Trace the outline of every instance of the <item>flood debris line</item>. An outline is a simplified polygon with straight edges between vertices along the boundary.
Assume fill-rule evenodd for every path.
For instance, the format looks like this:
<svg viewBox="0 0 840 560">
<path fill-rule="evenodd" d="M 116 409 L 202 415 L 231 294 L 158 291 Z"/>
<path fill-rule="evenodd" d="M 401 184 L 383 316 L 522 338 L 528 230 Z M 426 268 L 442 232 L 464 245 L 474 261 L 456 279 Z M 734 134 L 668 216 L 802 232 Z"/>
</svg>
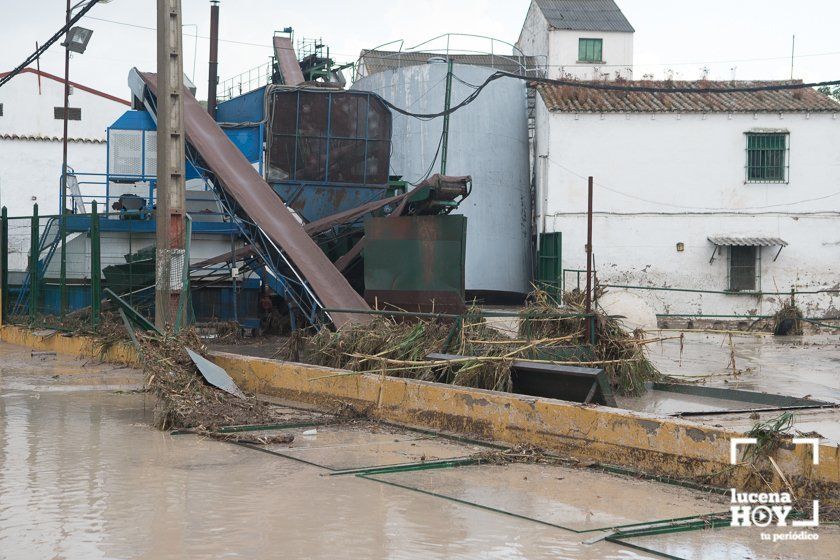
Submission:
<svg viewBox="0 0 840 560">
<path fill-rule="evenodd" d="M 777 450 L 784 447 L 793 448 L 791 439 L 795 436 L 808 437 L 820 437 L 820 434 L 799 432 L 793 428 L 795 416 L 792 412 L 784 412 L 778 416 L 755 424 L 746 435 L 756 439 L 756 443 L 746 447 L 743 458 L 752 471 L 745 484 L 746 488 L 775 492 L 780 483 L 782 488 L 790 493 L 794 509 L 794 514 L 809 517 L 814 498 L 820 500 L 820 519 L 824 522 L 840 522 L 840 508 L 833 507 L 834 500 L 830 498 L 830 493 L 836 495 L 837 489 L 836 484 L 825 486 L 819 484 L 811 478 L 800 476 L 792 476 L 784 474 L 773 457 Z"/>
<path fill-rule="evenodd" d="M 198 435 L 222 441 L 234 443 L 245 443 L 255 445 L 288 444 L 292 443 L 295 439 L 294 435 L 285 433 L 269 435 L 262 435 L 253 433 L 231 432 L 223 432 L 202 429 L 192 431 Z"/>
<path fill-rule="evenodd" d="M 346 325 L 336 331 L 323 329 L 315 334 L 295 333 L 274 357 L 359 372 L 446 383 L 469 387 L 510 392 L 512 388 L 511 364 L 515 359 L 563 365 L 574 365 L 604 368 L 615 391 L 625 396 L 644 393 L 646 381 L 665 379 L 647 358 L 644 348 L 652 340 L 645 340 L 643 331 L 627 332 L 618 322 L 601 311 L 595 313 L 595 344 L 589 344 L 588 321 L 584 313 L 582 299 L 576 295 L 568 294 L 565 306 L 560 307 L 543 292 L 537 291 L 519 317 L 519 327 L 514 339 L 489 324 L 477 309 L 471 309 L 459 319 L 417 317 L 407 320 L 378 316 L 368 325 Z M 428 360 L 429 354 L 454 354 L 464 357 L 450 360 Z"/>
<path fill-rule="evenodd" d="M 645 339 L 645 333 L 641 328 L 630 332 L 622 326 L 617 318 L 611 317 L 598 307 L 594 312 L 594 333 L 587 333 L 589 319 L 585 317 L 585 296 L 578 290 L 564 293 L 562 310 L 575 317 L 560 319 L 551 319 L 552 311 L 556 316 L 558 305 L 546 292 L 538 291 L 532 295 L 533 303 L 523 310 L 519 334 L 544 338 L 559 337 L 576 333 L 584 334 L 578 340 L 582 344 L 590 334 L 596 342 L 590 347 L 594 360 L 608 375 L 613 388 L 619 395 L 638 395 L 645 392 L 645 382 L 666 380 L 645 354 L 645 346 L 653 341 Z"/>
<path fill-rule="evenodd" d="M 258 424 L 269 424 L 277 421 L 281 415 L 277 409 L 252 396 L 244 395 L 240 397 L 209 385 L 201 375 L 187 351 L 187 346 L 201 354 L 206 353 L 206 349 L 194 330 L 187 329 L 176 336 L 158 336 L 142 333 L 137 334 L 143 357 L 142 366 L 147 376 L 147 387 L 157 398 L 154 417 L 155 426 L 163 430 L 193 428 L 211 436 L 215 428 L 231 425 Z"/>
<path fill-rule="evenodd" d="M 773 315 L 773 334 L 776 336 L 799 336 L 803 334 L 803 328 L 802 324 L 804 316 L 802 312 L 796 305 L 793 296 L 789 300 L 784 302 L 781 308 Z"/>
</svg>

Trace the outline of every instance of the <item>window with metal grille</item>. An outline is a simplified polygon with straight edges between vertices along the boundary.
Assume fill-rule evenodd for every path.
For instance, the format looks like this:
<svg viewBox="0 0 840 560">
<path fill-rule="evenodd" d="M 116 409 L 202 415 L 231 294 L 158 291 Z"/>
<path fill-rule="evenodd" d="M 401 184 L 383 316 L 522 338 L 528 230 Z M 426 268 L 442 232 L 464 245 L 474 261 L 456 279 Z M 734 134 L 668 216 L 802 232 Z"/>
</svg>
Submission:
<svg viewBox="0 0 840 560">
<path fill-rule="evenodd" d="M 578 62 L 603 62 L 603 54 L 602 49 L 603 43 L 603 39 L 581 38 L 579 41 L 579 51 Z"/>
<path fill-rule="evenodd" d="M 787 182 L 788 160 L 788 133 L 747 133 L 747 153 L 746 176 L 747 182 L 772 183 L 782 183 Z"/>
<path fill-rule="evenodd" d="M 81 108 L 73 108 L 71 107 L 67 109 L 67 115 L 68 120 L 81 121 Z M 54 107 L 54 118 L 57 120 L 64 120 L 64 107 Z"/>
<path fill-rule="evenodd" d="M 755 291 L 759 289 L 760 279 L 760 247 L 752 246 L 730 246 L 729 251 L 729 290 L 734 291 Z"/>
</svg>

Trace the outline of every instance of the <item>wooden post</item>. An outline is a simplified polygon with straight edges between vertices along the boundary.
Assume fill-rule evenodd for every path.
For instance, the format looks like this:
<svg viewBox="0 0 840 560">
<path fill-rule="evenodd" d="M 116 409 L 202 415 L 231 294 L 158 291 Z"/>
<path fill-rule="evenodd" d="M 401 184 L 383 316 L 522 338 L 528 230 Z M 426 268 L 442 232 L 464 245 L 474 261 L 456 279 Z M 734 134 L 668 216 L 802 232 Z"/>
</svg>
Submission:
<svg viewBox="0 0 840 560">
<path fill-rule="evenodd" d="M 181 0 L 157 0 L 158 27 L 157 32 L 157 177 L 156 242 L 156 270 L 155 325 L 162 330 L 174 324 L 182 282 L 182 268 L 184 264 L 185 230 L 184 220 L 185 206 L 185 157 L 182 40 Z"/>
</svg>

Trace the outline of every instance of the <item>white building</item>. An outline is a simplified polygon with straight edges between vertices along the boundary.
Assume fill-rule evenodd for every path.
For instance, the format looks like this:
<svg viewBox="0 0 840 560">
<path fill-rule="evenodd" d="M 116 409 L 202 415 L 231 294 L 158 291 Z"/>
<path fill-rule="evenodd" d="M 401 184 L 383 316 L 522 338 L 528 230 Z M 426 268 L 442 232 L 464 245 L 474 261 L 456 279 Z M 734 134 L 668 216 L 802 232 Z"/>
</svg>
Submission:
<svg viewBox="0 0 840 560">
<path fill-rule="evenodd" d="M 547 57 L 548 78 L 576 78 L 586 80 L 611 79 L 621 78 L 632 79 L 634 29 L 613 0 L 532 0 L 516 46 L 527 56 Z"/>
<path fill-rule="evenodd" d="M 627 289 L 659 314 L 752 315 L 774 314 L 781 296 L 772 292 L 832 290 L 836 292 L 797 295 L 797 303 L 809 317 L 840 316 L 840 204 L 840 104 L 810 88 L 742 93 L 715 92 L 719 88 L 756 86 L 757 82 L 699 82 L 628 82 L 633 85 L 692 89 L 698 93 L 649 93 L 608 91 L 545 85 L 538 87 L 536 144 L 537 226 L 540 233 L 562 232 L 563 266 L 567 269 L 585 269 L 587 176 L 594 176 L 594 254 L 598 280 L 601 284 L 703 290 L 707 293 Z M 575 274 L 565 274 L 566 289 L 574 288 Z"/>
<path fill-rule="evenodd" d="M 9 216 L 31 215 L 34 202 L 38 202 L 40 214 L 55 214 L 59 213 L 62 156 L 64 79 L 51 74 L 28 68 L 0 88 L 0 204 L 7 207 Z M 130 107 L 130 102 L 71 81 L 71 94 L 69 100 L 68 165 L 78 172 L 105 174 L 106 169 L 106 128 Z"/>
</svg>

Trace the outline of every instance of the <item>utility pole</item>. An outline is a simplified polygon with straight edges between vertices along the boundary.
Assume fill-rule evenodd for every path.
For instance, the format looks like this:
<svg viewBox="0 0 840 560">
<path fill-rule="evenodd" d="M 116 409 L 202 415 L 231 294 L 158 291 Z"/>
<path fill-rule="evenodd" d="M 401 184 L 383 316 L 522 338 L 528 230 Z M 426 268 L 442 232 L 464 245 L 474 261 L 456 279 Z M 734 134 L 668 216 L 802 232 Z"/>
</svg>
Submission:
<svg viewBox="0 0 840 560">
<path fill-rule="evenodd" d="M 175 323 L 179 297 L 183 284 L 183 266 L 189 266 L 185 259 L 185 144 L 184 126 L 182 22 L 181 0 L 157 0 L 157 167 L 156 226 L 156 266 L 155 325 L 162 330 Z"/>
<path fill-rule="evenodd" d="M 67 206 L 68 154 L 68 122 L 70 86 L 69 81 L 70 49 L 70 40 L 71 0 L 66 1 L 66 23 L 67 31 L 65 35 L 65 56 L 64 79 L 63 110 L 62 164 L 59 225 L 60 233 L 60 317 L 64 318 L 68 305 L 68 295 L 66 279 L 67 247 L 66 249 L 67 238 L 66 221 Z"/>
<path fill-rule="evenodd" d="M 216 103 L 218 79 L 218 61 L 219 17 L 219 0 L 211 0 L 210 44 L 209 63 L 208 97 L 207 104 L 208 113 L 215 119 L 216 113 Z"/>
</svg>

